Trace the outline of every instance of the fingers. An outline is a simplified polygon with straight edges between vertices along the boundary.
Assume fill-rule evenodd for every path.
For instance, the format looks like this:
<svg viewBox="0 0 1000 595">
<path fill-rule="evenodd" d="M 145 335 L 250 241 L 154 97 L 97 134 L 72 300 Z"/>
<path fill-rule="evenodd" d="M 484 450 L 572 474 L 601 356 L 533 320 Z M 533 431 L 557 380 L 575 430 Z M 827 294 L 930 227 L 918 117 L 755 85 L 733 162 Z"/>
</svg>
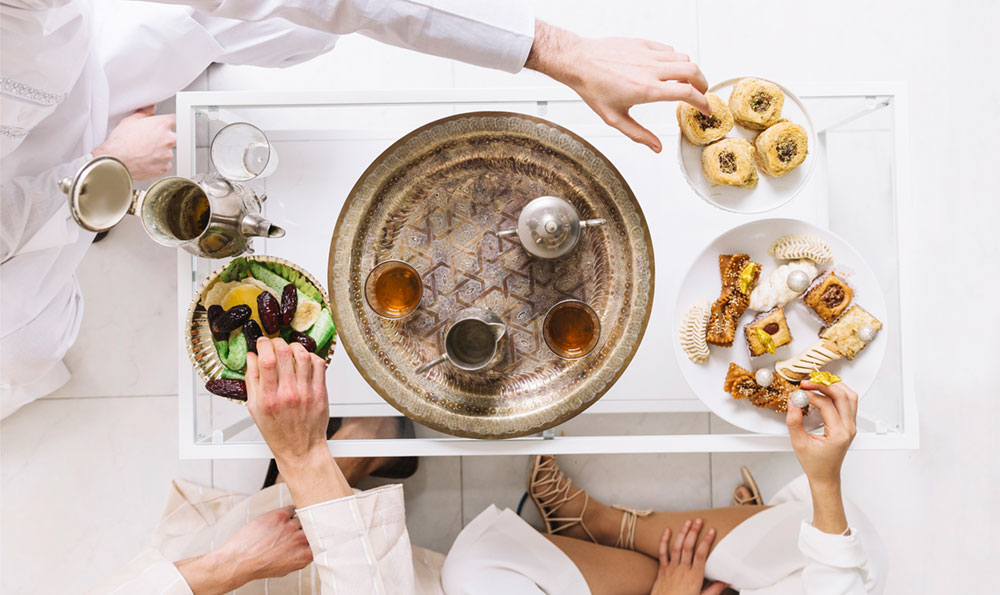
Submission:
<svg viewBox="0 0 1000 595">
<path fill-rule="evenodd" d="M 675 50 L 672 46 L 658 42 L 649 40 L 641 40 L 643 45 L 649 49 L 658 51 L 667 52 L 672 52 Z"/>
<path fill-rule="evenodd" d="M 729 584 L 719 581 L 714 582 L 702 591 L 702 595 L 720 595 L 725 589 L 729 587 Z"/>
<path fill-rule="evenodd" d="M 247 386 L 248 398 L 248 406 L 252 413 L 256 408 L 259 381 L 258 362 L 256 354 L 248 351 L 246 361 L 245 382 Z"/>
<path fill-rule="evenodd" d="M 793 447 L 803 444 L 805 440 L 808 440 L 808 434 L 805 429 L 803 423 L 803 416 L 802 409 L 789 403 L 787 408 L 786 417 L 786 422 Z"/>
<path fill-rule="evenodd" d="M 150 105 L 139 109 L 126 118 L 143 118 L 153 116 L 155 113 L 156 105 Z"/>
<path fill-rule="evenodd" d="M 682 82 L 667 81 L 655 86 L 646 101 L 683 101 L 691 105 L 706 115 L 711 115 L 711 110 L 708 101 L 704 94 L 690 84 Z"/>
<path fill-rule="evenodd" d="M 707 92 L 708 88 L 708 84 L 707 80 L 697 65 L 688 61 L 663 63 L 658 70 L 658 78 L 662 81 L 677 81 L 690 83 L 693 87 L 701 93 Z"/>
<path fill-rule="evenodd" d="M 659 561 L 661 568 L 667 566 L 669 563 L 668 551 L 671 532 L 669 528 L 666 528 L 661 538 L 658 551 L 659 557 Z"/>
<path fill-rule="evenodd" d="M 811 390 L 818 391 L 831 399 L 835 405 L 840 416 L 844 423 L 845 427 L 856 433 L 856 421 L 859 397 L 850 387 L 840 382 L 830 385 L 826 385 L 815 383 L 808 381 L 803 381 L 800 386 L 806 390 Z"/>
<path fill-rule="evenodd" d="M 693 562 L 695 566 L 704 567 L 716 534 L 715 529 L 709 529 L 699 542 L 696 550 L 694 554 Z"/>
<path fill-rule="evenodd" d="M 326 368 L 324 360 L 314 354 L 311 354 L 311 360 L 313 369 L 311 381 L 312 381 L 312 389 L 314 395 L 323 395 L 323 398 L 326 398 Z"/>
<path fill-rule="evenodd" d="M 670 560 L 675 563 L 681 559 L 682 546 L 685 538 L 692 524 L 690 520 L 685 522 L 683 527 L 674 538 L 671 545 Z"/>
<path fill-rule="evenodd" d="M 289 345 L 284 341 L 280 339 L 271 339 L 277 362 L 277 375 L 279 391 L 283 388 L 287 390 L 289 388 L 297 388 L 295 368 L 295 360 Z"/>
<path fill-rule="evenodd" d="M 172 130 L 176 130 L 176 114 L 169 114 L 161 116 L 156 116 L 163 119 L 164 124 Z"/>
<path fill-rule="evenodd" d="M 260 337 L 257 342 L 257 356 L 259 380 L 258 386 L 262 404 L 275 398 L 277 394 L 278 382 L 277 361 L 274 349 L 270 340 L 265 337 Z"/>
<path fill-rule="evenodd" d="M 825 396 L 814 393 L 809 393 L 810 399 L 810 404 L 819 410 L 825 426 L 825 433 L 829 435 L 840 432 L 845 432 L 846 429 L 836 407 L 831 399 Z"/>
<path fill-rule="evenodd" d="M 290 349 L 294 359 L 295 367 L 296 384 L 300 394 L 305 395 L 311 393 L 312 384 L 313 366 L 310 353 L 300 344 L 296 342 L 290 345 Z"/>
<path fill-rule="evenodd" d="M 620 131 L 635 142 L 645 145 L 658 154 L 662 149 L 662 146 L 659 140 L 652 132 L 638 124 L 627 112 L 625 112 L 606 118 L 607 123 Z"/>
<path fill-rule="evenodd" d="M 681 557 L 682 564 L 689 565 L 691 564 L 693 559 L 695 546 L 702 527 L 702 519 L 696 519 L 685 537 L 682 548 Z"/>
</svg>

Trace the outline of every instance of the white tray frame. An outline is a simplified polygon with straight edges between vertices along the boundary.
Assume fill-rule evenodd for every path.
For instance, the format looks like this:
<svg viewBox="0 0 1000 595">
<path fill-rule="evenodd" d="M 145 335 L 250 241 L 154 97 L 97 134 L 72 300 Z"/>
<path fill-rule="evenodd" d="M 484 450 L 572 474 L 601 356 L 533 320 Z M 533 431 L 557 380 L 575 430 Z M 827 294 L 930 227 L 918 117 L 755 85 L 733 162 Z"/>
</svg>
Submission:
<svg viewBox="0 0 1000 595">
<path fill-rule="evenodd" d="M 791 450 L 787 436 L 754 434 L 717 434 L 593 436 L 555 436 L 551 429 L 542 436 L 499 440 L 455 438 L 423 438 L 392 440 L 329 441 L 331 452 L 336 456 L 456 456 L 610 453 L 776 452 Z M 900 300 L 900 360 L 902 364 L 902 431 L 877 425 L 872 431 L 859 433 L 852 448 L 863 450 L 919 449 L 919 421 L 913 375 L 908 365 L 906 339 L 915 327 L 904 297 L 913 294 L 916 271 L 906 248 L 912 245 L 908 96 L 907 84 L 899 82 L 859 82 L 855 83 L 803 83 L 790 85 L 800 97 L 889 97 L 893 105 L 894 152 L 892 173 L 896 207 Z M 515 89 L 438 89 L 395 91 L 311 91 L 307 92 L 259 91 L 184 92 L 177 95 L 177 176 L 195 175 L 194 106 L 218 106 L 223 118 L 227 107 L 250 106 L 301 106 L 438 103 L 537 102 L 542 113 L 547 102 L 580 101 L 570 90 L 558 88 L 523 88 Z M 240 459 L 271 458 L 270 450 L 264 442 L 226 444 L 226 440 L 253 424 L 249 415 L 225 428 L 214 429 L 210 435 L 198 434 L 196 424 L 197 395 L 192 391 L 194 375 L 182 337 L 178 340 L 178 438 L 180 459 Z M 602 407 L 600 401 L 586 413 L 710 412 L 700 400 L 687 398 L 650 401 L 617 401 L 613 407 Z M 178 321 L 186 318 L 194 272 L 190 255 L 178 249 Z M 397 412 L 384 404 L 338 406 L 338 414 L 346 416 L 391 415 Z M 815 122 L 817 133 L 861 117 L 869 112 L 861 111 L 827 122 Z M 747 221 L 768 215 L 747 215 Z"/>
</svg>

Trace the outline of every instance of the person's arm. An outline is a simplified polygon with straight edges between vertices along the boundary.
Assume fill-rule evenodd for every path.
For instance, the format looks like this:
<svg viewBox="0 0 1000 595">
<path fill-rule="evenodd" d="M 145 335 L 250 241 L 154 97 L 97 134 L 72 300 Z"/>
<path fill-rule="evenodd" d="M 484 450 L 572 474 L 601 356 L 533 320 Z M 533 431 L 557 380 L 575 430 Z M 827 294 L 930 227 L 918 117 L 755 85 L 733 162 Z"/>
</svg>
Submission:
<svg viewBox="0 0 1000 595">
<path fill-rule="evenodd" d="M 818 409 L 824 421 L 823 435 L 809 434 L 804 428 L 802 410 L 789 403 L 786 419 L 793 448 L 809 482 L 813 506 L 813 519 L 802 523 L 799 538 L 799 549 L 811 561 L 803 570 L 802 579 L 805 592 L 826 595 L 860 595 L 868 592 L 876 584 L 871 578 L 866 554 L 856 531 L 850 527 L 845 511 L 841 487 L 841 468 L 848 449 L 856 434 L 856 419 L 858 407 L 858 395 L 843 383 L 827 386 L 805 381 L 800 385 L 803 390 L 816 391 L 810 393 L 810 405 Z"/>
<path fill-rule="evenodd" d="M 411 550 L 405 523 L 402 487 L 397 485 L 367 491 L 356 496 L 330 453 L 326 440 L 326 430 L 329 412 L 324 361 L 295 342 L 290 347 L 284 340 L 263 338 L 257 341 L 257 354 L 248 353 L 246 378 L 249 410 L 276 460 L 279 470 L 291 493 L 311 548 L 324 593 L 412 593 L 414 582 Z"/>
</svg>

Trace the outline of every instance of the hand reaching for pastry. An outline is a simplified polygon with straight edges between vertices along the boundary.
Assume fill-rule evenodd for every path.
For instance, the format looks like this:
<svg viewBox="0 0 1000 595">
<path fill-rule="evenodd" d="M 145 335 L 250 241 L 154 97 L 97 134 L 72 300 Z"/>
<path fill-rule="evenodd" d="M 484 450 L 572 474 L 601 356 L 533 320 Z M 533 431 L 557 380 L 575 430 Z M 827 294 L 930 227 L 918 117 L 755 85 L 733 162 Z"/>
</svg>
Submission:
<svg viewBox="0 0 1000 595">
<path fill-rule="evenodd" d="M 656 153 L 663 149 L 660 140 L 630 116 L 629 111 L 634 105 L 662 101 L 685 101 L 707 115 L 712 111 L 704 94 L 708 88 L 707 81 L 697 65 L 691 62 L 687 55 L 677 52 L 669 45 L 640 39 L 620 38 L 584 38 L 538 21 L 535 38 L 525 67 L 541 72 L 570 87 L 607 123 L 635 141 L 646 145 Z"/>
<path fill-rule="evenodd" d="M 729 585 L 721 582 L 714 582 L 703 590 L 705 564 L 715 535 L 714 529 L 709 529 L 699 541 L 699 535 L 702 529 L 702 520 L 686 521 L 682 529 L 670 544 L 671 530 L 666 529 L 661 539 L 659 547 L 659 567 L 656 580 L 650 595 L 719 595 Z"/>
</svg>

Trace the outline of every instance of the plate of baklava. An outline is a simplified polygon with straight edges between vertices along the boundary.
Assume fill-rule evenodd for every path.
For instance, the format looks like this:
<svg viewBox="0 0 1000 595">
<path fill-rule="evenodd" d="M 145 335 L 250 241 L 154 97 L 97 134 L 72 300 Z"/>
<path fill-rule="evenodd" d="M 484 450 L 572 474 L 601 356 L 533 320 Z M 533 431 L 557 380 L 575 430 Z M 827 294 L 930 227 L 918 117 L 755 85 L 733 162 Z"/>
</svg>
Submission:
<svg viewBox="0 0 1000 595">
<path fill-rule="evenodd" d="M 694 392 L 720 417 L 741 428 L 760 433 L 784 434 L 787 406 L 803 398 L 798 385 L 803 380 L 825 383 L 844 381 L 863 398 L 881 367 L 886 348 L 885 327 L 887 317 L 885 299 L 877 277 L 858 252 L 836 234 L 796 219 L 764 219 L 738 226 L 720 235 L 694 260 L 679 289 L 674 315 L 675 351 L 682 373 Z M 811 429 L 823 425 L 819 413 L 806 407 L 806 427 Z"/>
<path fill-rule="evenodd" d="M 680 130 L 678 156 L 681 168 L 689 184 L 704 200 L 724 210 L 742 213 L 761 213 L 781 206 L 791 200 L 807 183 L 812 172 L 814 159 L 809 155 L 816 146 L 816 134 L 804 105 L 791 91 L 777 83 L 757 77 L 744 77 L 729 80 L 712 86 L 706 95 L 713 113 L 707 116 L 686 103 L 678 104 L 676 115 Z"/>
</svg>

